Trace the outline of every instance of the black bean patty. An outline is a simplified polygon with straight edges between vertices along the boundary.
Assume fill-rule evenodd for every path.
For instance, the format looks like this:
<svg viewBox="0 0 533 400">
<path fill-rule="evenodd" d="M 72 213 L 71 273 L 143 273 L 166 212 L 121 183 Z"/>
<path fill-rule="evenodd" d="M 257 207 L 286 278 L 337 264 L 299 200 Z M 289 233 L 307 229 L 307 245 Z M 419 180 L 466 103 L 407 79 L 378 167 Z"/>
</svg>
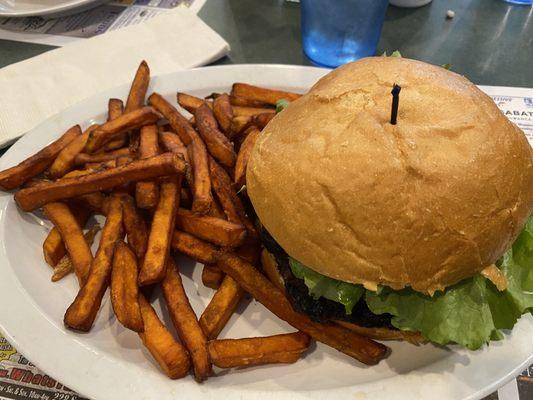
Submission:
<svg viewBox="0 0 533 400">
<path fill-rule="evenodd" d="M 319 322 L 326 322 L 332 320 L 342 320 L 356 324 L 365 327 L 384 327 L 394 329 L 391 324 L 391 314 L 376 315 L 371 312 L 363 298 L 354 306 L 351 314 L 346 314 L 344 306 L 342 304 L 323 298 L 314 299 L 308 292 L 308 289 L 303 280 L 295 277 L 290 268 L 289 263 L 289 258 L 287 254 L 264 228 L 261 231 L 262 242 L 264 246 L 275 258 L 281 274 L 284 279 L 287 296 L 296 311 L 306 314 L 313 320 Z"/>
</svg>

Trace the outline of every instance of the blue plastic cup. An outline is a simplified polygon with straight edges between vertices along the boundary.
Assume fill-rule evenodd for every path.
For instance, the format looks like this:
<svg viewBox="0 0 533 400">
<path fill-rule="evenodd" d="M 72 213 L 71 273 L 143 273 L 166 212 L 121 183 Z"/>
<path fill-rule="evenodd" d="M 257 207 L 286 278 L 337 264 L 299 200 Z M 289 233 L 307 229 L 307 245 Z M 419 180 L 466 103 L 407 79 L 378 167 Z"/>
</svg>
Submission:
<svg viewBox="0 0 533 400">
<path fill-rule="evenodd" d="M 303 46 L 304 52 L 313 62 L 324 66 L 335 67 L 365 57 L 375 55 L 388 3 L 388 0 L 301 0 L 301 19 Z"/>
</svg>

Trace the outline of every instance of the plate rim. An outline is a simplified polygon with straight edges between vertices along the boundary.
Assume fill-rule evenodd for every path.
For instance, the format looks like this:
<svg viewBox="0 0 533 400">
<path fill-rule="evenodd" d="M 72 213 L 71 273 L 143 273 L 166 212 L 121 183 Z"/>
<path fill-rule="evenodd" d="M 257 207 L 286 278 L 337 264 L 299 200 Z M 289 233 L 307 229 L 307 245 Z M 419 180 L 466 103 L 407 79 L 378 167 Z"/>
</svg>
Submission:
<svg viewBox="0 0 533 400">
<path fill-rule="evenodd" d="M 42 8 L 36 9 L 32 11 L 30 10 L 21 12 L 17 11 L 4 11 L 0 10 L 0 17 L 7 18 L 19 18 L 37 16 L 46 16 L 58 14 L 72 10 L 76 8 L 86 6 L 92 3 L 102 2 L 105 0 L 69 0 L 63 3 L 56 6 L 51 6 L 47 8 Z"/>
<path fill-rule="evenodd" d="M 3 193 L 0 197 L 0 255 L 5 256 L 0 258 L 0 267 L 5 268 L 7 263 L 9 279 L 0 279 L 0 299 L 4 298 L 5 303 L 9 304 L 10 298 L 6 293 L 14 291 L 25 297 L 24 307 L 37 308 L 34 300 L 25 289 L 17 278 L 6 256 L 7 252 L 3 240 L 5 231 L 2 214 L 11 197 L 11 193 Z M 298 66 L 279 64 L 234 64 L 195 68 L 190 70 L 183 70 L 153 77 L 157 81 L 163 80 L 174 75 L 186 75 L 193 71 L 202 71 L 206 72 L 221 70 L 233 70 L 238 71 L 245 68 L 300 71 L 307 70 L 314 71 L 317 75 L 325 73 L 328 69 L 308 66 Z M 478 399 L 492 392 L 512 379 L 533 362 L 533 353 L 512 369 L 489 384 L 470 392 L 461 398 L 470 400 Z M 106 98 L 111 92 L 119 92 L 129 85 L 120 85 L 115 88 L 106 90 L 67 108 L 56 115 L 42 122 L 22 137 L 25 138 L 30 137 L 60 115 L 81 107 L 85 104 L 98 99 Z M 28 352 L 30 346 L 20 342 L 18 334 L 11 335 L 1 318 L 0 323 L 0 330 L 9 342 L 23 354 L 37 354 L 34 350 Z M 285 392 L 288 398 L 294 399 L 311 392 L 324 394 L 324 398 L 333 398 L 338 395 L 340 389 L 328 389 L 297 392 Z M 39 355 L 34 361 L 39 367 L 46 364 L 48 368 L 42 369 L 47 373 L 51 372 L 54 378 L 61 376 L 60 366 L 48 367 L 48 363 L 40 361 L 46 357 Z M 70 387 L 78 391 L 83 396 L 89 395 L 100 396 L 103 394 L 95 394 L 90 390 L 80 390 L 78 383 L 64 382 Z M 10 148 L 0 160 L 0 165 L 5 163 L 6 155 L 11 155 L 19 150 L 16 144 Z M 259 390 L 253 396 L 251 391 L 247 391 L 250 399 L 260 398 L 266 394 Z M 397 375 L 380 381 L 385 382 L 398 377 Z M 75 336 L 69 340 L 70 346 L 76 341 Z M 51 323 L 47 328 L 53 330 L 57 329 Z M 233 388 L 225 387 L 226 391 L 231 393 Z M 216 391 L 210 391 L 211 396 L 216 397 Z M 278 395 L 283 398 L 284 392 L 279 391 Z M 179 390 L 180 381 L 176 381 L 176 386 Z M 3 277 L 7 271 L 1 271 L 0 273 Z M 181 381 L 181 384 L 188 384 L 189 381 Z M 36 311 L 42 317 L 47 318 L 38 311 Z M 240 393 L 237 388 L 236 397 Z M 66 379 L 57 379 L 62 382 Z M 104 354 L 102 359 L 107 358 Z M 58 375 L 54 374 L 57 369 Z M 64 330 L 60 331 L 65 334 Z"/>
</svg>

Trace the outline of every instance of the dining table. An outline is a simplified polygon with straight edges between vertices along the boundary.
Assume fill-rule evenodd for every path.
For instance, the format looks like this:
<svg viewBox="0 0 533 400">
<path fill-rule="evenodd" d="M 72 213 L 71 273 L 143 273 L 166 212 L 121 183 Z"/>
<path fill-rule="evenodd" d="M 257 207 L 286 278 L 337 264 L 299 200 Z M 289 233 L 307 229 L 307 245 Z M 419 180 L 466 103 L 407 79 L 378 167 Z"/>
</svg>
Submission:
<svg viewBox="0 0 533 400">
<path fill-rule="evenodd" d="M 500 0 L 434 0 L 427 5 L 415 8 L 388 7 L 376 55 L 398 51 L 405 57 L 440 65 L 449 64 L 454 72 L 465 76 L 476 84 L 482 85 L 533 88 L 533 6 L 517 5 Z M 297 1 L 275 0 L 208 0 L 198 14 L 202 20 L 228 42 L 231 47 L 230 53 L 212 64 L 216 65 L 239 64 L 277 64 L 314 65 L 303 53 L 300 24 L 300 6 Z M 55 48 L 47 45 L 11 40 L 0 40 L 0 68 L 31 58 Z M 486 398 L 492 400 L 533 400 L 533 365 L 517 378 Z M 0 392 L 0 399 L 31 398 L 27 397 L 11 397 Z M 27 363 L 31 363 L 31 353 L 20 356 Z M 10 345 L 5 341 L 0 343 L 4 352 Z M 3 364 L 0 356 L 0 371 Z M 8 149 L 3 148 L 0 155 Z M 81 393 L 77 399 L 84 398 Z"/>
</svg>

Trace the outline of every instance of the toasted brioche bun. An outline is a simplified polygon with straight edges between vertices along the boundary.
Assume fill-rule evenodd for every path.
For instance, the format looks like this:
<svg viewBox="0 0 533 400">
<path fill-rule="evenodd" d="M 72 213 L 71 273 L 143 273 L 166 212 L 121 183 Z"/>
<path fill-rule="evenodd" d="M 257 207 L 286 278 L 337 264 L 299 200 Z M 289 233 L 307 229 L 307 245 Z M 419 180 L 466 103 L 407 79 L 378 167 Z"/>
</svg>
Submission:
<svg viewBox="0 0 533 400">
<path fill-rule="evenodd" d="M 533 152 L 523 133 L 502 114 L 492 100 L 464 77 L 439 67 L 403 58 L 373 57 L 346 65 L 331 72 L 314 85 L 308 94 L 291 104 L 268 124 L 253 149 L 247 171 L 247 190 L 260 221 L 288 254 L 319 273 L 344 281 L 362 284 L 371 291 L 381 284 L 397 289 L 409 286 L 418 291 L 431 294 L 476 274 L 499 258 L 520 232 L 533 206 Z M 391 91 L 394 82 L 402 86 L 397 125 L 390 125 Z"/>
</svg>

